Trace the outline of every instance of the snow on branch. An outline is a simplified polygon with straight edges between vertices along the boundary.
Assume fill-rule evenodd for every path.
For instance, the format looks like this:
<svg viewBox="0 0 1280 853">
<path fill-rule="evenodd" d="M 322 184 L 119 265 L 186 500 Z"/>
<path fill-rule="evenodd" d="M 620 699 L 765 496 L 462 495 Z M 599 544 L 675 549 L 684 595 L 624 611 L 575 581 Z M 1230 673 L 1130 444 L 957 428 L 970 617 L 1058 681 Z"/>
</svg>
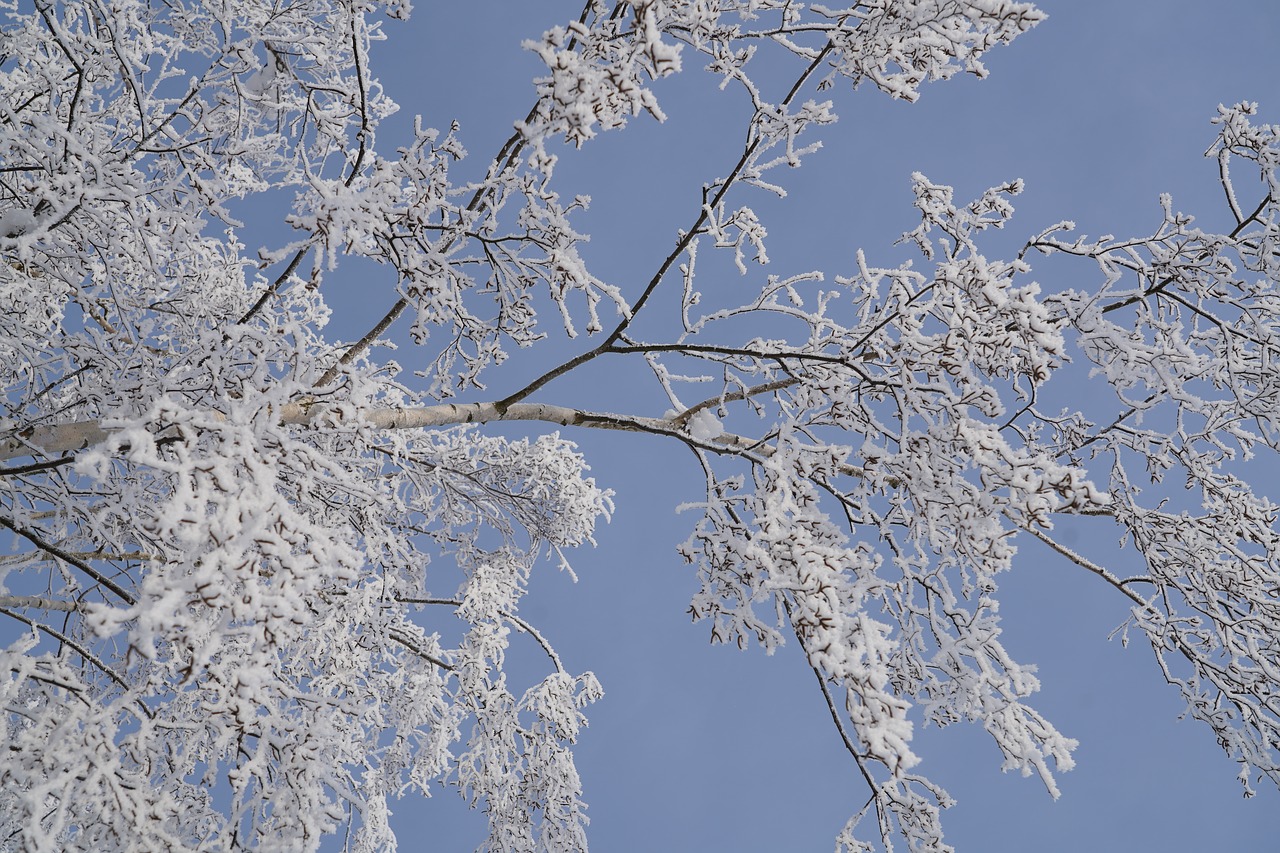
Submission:
<svg viewBox="0 0 1280 853">
<path fill-rule="evenodd" d="M 1007 179 L 967 202 L 919 172 L 899 205 L 910 259 L 875 265 L 891 247 L 858 249 L 846 269 L 782 269 L 770 227 L 791 178 L 840 129 L 841 81 L 914 102 L 929 82 L 988 73 L 981 57 L 1040 23 L 1043 13 L 1014 0 L 871 0 L 840 8 L 778 0 L 584 2 L 579 14 L 523 41 L 541 68 L 510 136 L 487 145 L 450 117 L 419 118 L 394 141 L 384 120 L 398 109 L 377 79 L 377 43 L 409 5 L 390 2 L 110 4 L 69 1 L 8 8 L 0 48 L 0 523 L 12 552 L 0 559 L 0 612 L 21 635 L 0 652 L 0 843 L 40 852 L 261 848 L 314 850 L 339 833 L 358 851 L 395 848 L 388 798 L 452 788 L 487 815 L 489 850 L 586 849 L 588 800 L 573 752 L 602 684 L 519 608 L 548 565 L 567 570 L 615 506 L 562 426 L 670 437 L 701 481 L 670 502 L 696 516 L 679 551 L 697 582 L 688 610 L 720 644 L 799 647 L 866 790 L 838 844 L 859 851 L 903 837 L 910 849 L 943 850 L 947 792 L 920 774 L 919 725 L 973 721 L 993 739 L 1003 763 L 1057 794 L 1077 744 L 1033 704 L 1041 682 L 1002 637 L 1002 577 L 1046 553 L 1123 600 L 1165 678 L 1252 783 L 1280 779 L 1280 513 L 1249 462 L 1280 449 L 1280 133 L 1247 102 L 1218 110 L 1212 156 L 1231 230 L 1204 228 L 1166 196 L 1141 236 L 1086 238 L 1061 222 L 1006 258 L 988 249 L 1024 185 Z M 584 194 L 563 194 L 557 165 L 605 133 L 669 117 L 662 100 L 701 65 L 741 97 L 727 159 L 692 192 L 666 246 L 610 282 L 587 263 Z M 327 303 L 335 289 L 358 286 L 382 319 L 352 331 Z M 1037 252 L 1085 268 L 1064 291 L 1032 279 Z M 1096 541 L 1123 535 L 1141 566 L 1121 573 L 1096 553 Z M 601 411 L 592 391 L 615 379 L 638 385 L 621 412 Z M 1070 513 L 1103 531 L 1069 548 L 1051 532 Z M 271 246 L 244 245 L 267 220 L 285 227 Z M 535 666 L 510 652 L 514 641 L 533 645 Z M 485 425 L 527 423 L 523 439 Z"/>
</svg>

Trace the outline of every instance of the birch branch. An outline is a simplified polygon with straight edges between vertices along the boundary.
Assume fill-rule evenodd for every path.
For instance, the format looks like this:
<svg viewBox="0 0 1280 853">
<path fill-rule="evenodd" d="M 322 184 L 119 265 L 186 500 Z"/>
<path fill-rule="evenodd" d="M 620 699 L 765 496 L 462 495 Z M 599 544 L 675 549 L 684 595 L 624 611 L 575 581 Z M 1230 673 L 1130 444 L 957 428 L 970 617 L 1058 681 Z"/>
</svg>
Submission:
<svg viewBox="0 0 1280 853">
<path fill-rule="evenodd" d="M 472 423 L 480 424 L 501 421 L 537 421 L 556 425 L 663 434 L 688 439 L 688 435 L 675 419 L 657 418 L 585 411 L 569 407 L 537 403 L 517 403 L 500 410 L 497 402 L 448 404 L 409 408 L 384 408 L 359 410 L 358 416 L 362 421 L 380 429 L 420 429 Z M 29 456 L 71 453 L 102 443 L 116 430 L 95 420 L 31 428 L 0 443 L 0 460 Z M 291 403 L 281 409 L 279 422 L 284 425 L 307 425 L 346 418 L 350 415 L 328 405 L 313 403 Z M 726 433 L 699 444 L 713 445 L 710 449 L 733 452 L 752 450 L 770 455 L 757 440 Z"/>
<path fill-rule="evenodd" d="M 365 423 L 384 430 L 436 428 L 465 424 L 480 424 L 504 421 L 534 421 L 556 425 L 646 433 L 676 438 L 695 448 L 715 453 L 749 456 L 759 461 L 772 457 L 777 449 L 763 440 L 726 432 L 713 437 L 697 438 L 690 434 L 687 424 L 689 414 L 707 406 L 705 402 L 669 418 L 662 418 L 595 412 L 545 403 L 515 403 L 505 407 L 496 402 L 446 404 L 409 408 L 390 407 L 358 410 L 358 418 Z M 0 461 L 21 456 L 75 452 L 105 441 L 114 430 L 102 427 L 98 421 L 82 421 L 31 429 L 22 437 L 0 442 Z M 340 422 L 351 418 L 350 412 L 323 403 L 302 402 L 286 404 L 280 412 L 279 424 L 300 426 Z M 840 474 L 859 479 L 869 476 L 863 467 L 846 463 L 839 466 Z M 1076 509 L 1067 512 L 1086 515 L 1111 515 L 1109 509 Z M 886 483 L 893 488 L 900 484 L 890 477 Z M 749 390 L 756 392 L 771 386 L 760 386 Z"/>
</svg>

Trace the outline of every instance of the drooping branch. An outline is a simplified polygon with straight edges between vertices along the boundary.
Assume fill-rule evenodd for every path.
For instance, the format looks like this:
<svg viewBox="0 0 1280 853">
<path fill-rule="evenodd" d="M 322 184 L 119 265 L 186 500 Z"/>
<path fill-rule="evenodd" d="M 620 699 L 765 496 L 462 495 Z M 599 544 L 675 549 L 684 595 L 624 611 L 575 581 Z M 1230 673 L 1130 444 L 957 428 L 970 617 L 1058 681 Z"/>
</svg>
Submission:
<svg viewBox="0 0 1280 853">
<path fill-rule="evenodd" d="M 1061 555 L 1104 580 L 1132 600 L 1138 608 L 1143 609 L 1150 607 L 1150 603 L 1125 585 L 1125 581 L 1106 568 L 1094 562 L 1050 537 L 1041 530 L 1030 524 L 1019 524 L 1020 529 L 1030 534 Z"/>
<path fill-rule="evenodd" d="M 355 412 L 314 402 L 288 404 L 281 409 L 278 423 L 297 426 L 330 424 L 355 418 L 378 429 L 389 430 L 433 428 L 507 421 L 535 421 L 556 425 L 652 434 L 674 438 L 696 448 L 719 454 L 744 456 L 755 461 L 771 458 L 777 450 L 766 438 L 755 438 L 723 431 L 715 436 L 695 435 L 689 429 L 690 414 L 709 405 L 701 404 L 693 409 L 662 418 L 592 411 L 545 403 L 519 403 L 502 410 L 500 402 L 442 404 L 424 407 L 363 409 Z M 35 431 L 21 441 L 13 439 L 0 444 L 0 460 L 40 453 L 72 453 L 106 441 L 114 431 L 97 420 L 49 426 Z M 841 475 L 861 479 L 868 475 L 862 466 L 844 462 L 838 469 Z M 1068 511 L 1073 514 L 1092 515 L 1110 515 L 1105 509 L 1075 508 Z M 54 555 L 72 562 L 76 556 L 59 552 Z M 897 487 L 896 480 L 889 479 L 887 485 Z"/>
</svg>

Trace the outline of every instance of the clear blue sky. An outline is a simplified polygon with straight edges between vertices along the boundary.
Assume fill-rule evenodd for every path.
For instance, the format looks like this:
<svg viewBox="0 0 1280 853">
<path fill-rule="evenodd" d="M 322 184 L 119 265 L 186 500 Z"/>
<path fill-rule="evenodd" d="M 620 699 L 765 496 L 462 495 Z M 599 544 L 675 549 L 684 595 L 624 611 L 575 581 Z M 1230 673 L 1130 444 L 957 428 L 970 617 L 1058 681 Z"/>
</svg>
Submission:
<svg viewBox="0 0 1280 853">
<path fill-rule="evenodd" d="M 1043 0 L 1050 19 L 1014 44 L 988 54 L 989 80 L 963 78 L 927 87 L 919 104 L 894 103 L 870 88 L 835 93 L 841 119 L 823 150 L 787 176 L 790 199 L 763 206 L 775 272 L 817 267 L 847 274 L 858 246 L 885 267 L 907 256 L 892 241 L 914 225 L 909 176 L 916 169 L 967 197 L 1018 176 L 1028 183 L 1012 225 L 988 251 L 993 255 L 1057 220 L 1074 219 L 1087 233 L 1142 233 L 1159 223 L 1158 193 L 1171 192 L 1176 206 L 1212 222 L 1224 213 L 1213 164 L 1200 156 L 1213 138 L 1209 119 L 1219 102 L 1259 100 L 1264 120 L 1280 120 L 1276 65 L 1280 4 L 1264 0 Z M 842 749 L 812 677 L 793 647 L 773 657 L 708 646 L 707 629 L 684 614 L 695 580 L 674 551 L 698 519 L 673 513 L 678 502 L 699 498 L 699 479 L 682 450 L 648 438 L 574 432 L 600 481 L 618 491 L 616 520 L 601 532 L 599 548 L 576 555 L 577 585 L 550 567 L 537 574 L 523 614 L 542 627 L 571 671 L 594 670 L 607 691 L 578 749 L 595 851 L 829 850 L 842 824 L 866 799 L 865 787 Z M 949 839 L 962 853 L 1018 851 L 1263 851 L 1280 845 L 1280 794 L 1265 787 L 1254 801 L 1243 801 L 1232 764 L 1201 725 L 1178 721 L 1179 696 L 1163 684 L 1143 641 L 1123 649 L 1107 635 L 1125 616 L 1124 602 L 1090 576 L 1026 542 L 1018 568 L 1001 586 L 1007 645 L 1020 660 L 1038 663 L 1044 687 L 1036 706 L 1082 744 L 1056 804 L 1035 780 L 1000 774 L 998 752 L 979 729 L 918 730 L 921 769 L 960 801 L 943 816 Z M 725 172 L 746 118 L 738 94 L 720 94 L 695 60 L 681 76 L 656 86 L 671 120 L 663 126 L 644 118 L 565 157 L 558 179 L 561 194 L 590 193 L 595 203 L 577 225 L 594 237 L 586 255 L 596 274 L 633 292 L 696 209 L 700 184 Z M 385 126 L 378 144 L 392 149 L 415 112 L 437 128 L 457 120 L 477 171 L 530 106 L 537 63 L 518 43 L 576 15 L 580 2 L 420 2 L 409 25 L 389 26 L 372 66 L 403 112 Z M 480 843 L 484 818 L 444 790 L 431 802 L 401 801 L 396 811 L 405 849 L 465 850 Z M 540 400 L 659 416 L 665 406 L 640 373 L 600 374 L 549 388 Z M 351 334 L 382 312 L 381 288 L 353 274 L 326 282 Z M 493 378 L 498 396 L 576 347 L 553 344 Z M 1082 525 L 1063 534 L 1123 571 L 1132 554 L 1107 550 L 1114 531 Z M 1091 269 L 1081 265 L 1038 274 L 1046 289 L 1095 284 Z"/>
</svg>

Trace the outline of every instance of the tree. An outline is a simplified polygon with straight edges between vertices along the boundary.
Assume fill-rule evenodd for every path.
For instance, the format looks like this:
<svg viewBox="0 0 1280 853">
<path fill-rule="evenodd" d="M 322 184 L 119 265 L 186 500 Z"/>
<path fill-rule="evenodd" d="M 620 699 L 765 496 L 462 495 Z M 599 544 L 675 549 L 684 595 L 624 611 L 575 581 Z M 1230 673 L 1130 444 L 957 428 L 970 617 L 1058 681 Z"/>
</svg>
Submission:
<svg viewBox="0 0 1280 853">
<path fill-rule="evenodd" d="M 583 796 L 570 749 L 601 684 L 569 669 L 518 606 L 539 561 L 567 562 L 613 505 L 556 425 L 644 433 L 683 445 L 707 483 L 704 495 L 674 495 L 703 514 L 682 550 L 702 585 L 690 608 L 718 643 L 802 648 L 838 735 L 869 787 L 840 841 L 850 850 L 903 835 L 912 849 L 944 849 L 938 812 L 951 798 L 914 769 L 913 726 L 971 720 L 991 734 L 1008 767 L 1039 776 L 1052 794 L 1075 746 L 1030 704 L 1038 681 L 1000 642 L 997 581 L 1027 538 L 1042 541 L 1133 604 L 1129 632 L 1151 644 L 1158 668 L 1241 768 L 1241 782 L 1278 781 L 1276 506 L 1253 492 L 1244 461 L 1276 449 L 1277 136 L 1248 103 L 1220 110 L 1214 152 L 1232 228 L 1205 232 L 1168 202 L 1154 232 L 1133 239 L 1084 238 L 1063 222 L 1001 261 L 978 246 L 1010 217 L 1017 181 L 958 203 L 951 189 L 915 175 L 917 266 L 877 267 L 874 248 L 849 270 L 768 273 L 761 197 L 778 194 L 836 119 L 827 90 L 860 83 L 912 101 L 926 82 L 983 70 L 981 55 L 1041 21 L 1028 3 L 877 1 L 839 10 L 782 2 L 588 4 L 579 18 L 528 46 L 546 65 L 532 107 L 477 180 L 458 179 L 463 136 L 422 124 L 404 148 L 380 147 L 376 129 L 392 111 L 368 58 L 385 20 L 408 14 L 405 4 L 51 4 L 12 8 L 2 32 L 2 365 L 5 391 L 3 526 L 12 533 L 1 609 L 25 630 L 7 651 L 0 836 L 17 849 L 317 848 L 327 834 L 349 831 L 358 850 L 391 847 L 387 798 L 443 779 L 488 812 L 491 850 L 586 847 Z M 636 280 L 606 282 L 588 271 L 572 219 L 589 200 L 561 198 L 552 179 L 561 156 L 644 115 L 663 117 L 655 82 L 701 63 L 750 99 L 742 150 L 673 232 L 674 249 Z M 556 381 L 611 360 L 641 360 L 669 400 L 667 411 L 601 411 L 542 400 Z M 325 338 L 327 286 L 361 257 L 392 271 L 385 320 L 353 343 Z M 1122 531 L 1147 571 L 1127 578 L 1055 539 L 1055 522 L 1073 514 Z M 255 253 L 237 216 L 284 199 L 295 240 Z M 510 354 L 546 345 L 563 329 L 576 354 L 527 383 L 502 379 Z M 1049 253 L 1098 269 L 1092 287 L 1041 294 L 1030 264 Z M 547 676 L 524 690 L 508 681 L 503 664 L 513 630 L 545 649 Z M 385 350 L 399 316 L 410 316 L 414 371 L 402 371 Z M 530 440 L 500 438 L 483 424 L 529 422 Z M 1098 390 L 1082 401 L 1063 377 L 1088 376 Z"/>
</svg>

